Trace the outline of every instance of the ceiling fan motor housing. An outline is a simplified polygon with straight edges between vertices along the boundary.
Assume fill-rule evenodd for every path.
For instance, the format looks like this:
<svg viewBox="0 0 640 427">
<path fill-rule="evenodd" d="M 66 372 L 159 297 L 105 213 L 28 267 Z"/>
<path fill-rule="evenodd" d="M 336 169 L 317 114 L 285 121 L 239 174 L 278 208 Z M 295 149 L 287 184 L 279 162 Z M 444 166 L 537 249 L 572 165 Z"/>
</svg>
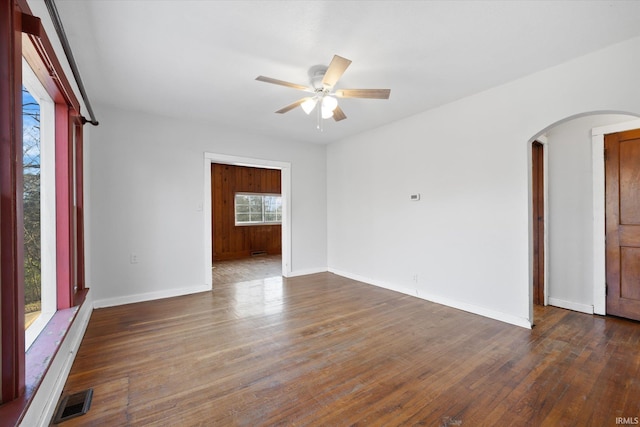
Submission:
<svg viewBox="0 0 640 427">
<path fill-rule="evenodd" d="M 310 68 L 308 72 L 309 77 L 311 86 L 317 91 L 323 90 L 324 88 L 322 82 L 328 68 L 327 66 L 323 65 L 315 65 Z"/>
</svg>

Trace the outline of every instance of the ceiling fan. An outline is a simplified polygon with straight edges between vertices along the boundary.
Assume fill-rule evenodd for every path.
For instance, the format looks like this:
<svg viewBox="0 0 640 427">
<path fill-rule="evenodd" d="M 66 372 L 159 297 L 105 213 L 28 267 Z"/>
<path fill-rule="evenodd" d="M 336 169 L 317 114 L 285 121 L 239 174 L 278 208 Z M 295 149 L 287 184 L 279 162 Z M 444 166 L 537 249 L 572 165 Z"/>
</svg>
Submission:
<svg viewBox="0 0 640 427">
<path fill-rule="evenodd" d="M 342 89 L 334 90 L 335 85 L 346 70 L 352 61 L 335 54 L 329 66 L 319 65 L 314 66 L 309 69 L 310 87 L 259 75 L 256 80 L 288 87 L 307 92 L 312 94 L 282 108 L 275 112 L 283 114 L 300 106 L 306 114 L 310 114 L 317 105 L 318 123 L 317 129 L 321 129 L 321 119 L 327 119 L 332 117 L 336 122 L 347 118 L 338 104 L 337 98 L 357 98 L 380 99 L 388 99 L 390 95 L 390 89 Z"/>
</svg>

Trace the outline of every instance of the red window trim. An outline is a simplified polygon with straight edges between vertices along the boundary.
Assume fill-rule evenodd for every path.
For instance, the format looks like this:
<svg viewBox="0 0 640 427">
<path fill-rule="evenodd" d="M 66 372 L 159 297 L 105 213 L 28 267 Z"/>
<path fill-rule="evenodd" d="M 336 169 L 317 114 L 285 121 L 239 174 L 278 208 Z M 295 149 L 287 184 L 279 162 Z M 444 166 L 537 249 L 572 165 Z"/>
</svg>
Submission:
<svg viewBox="0 0 640 427">
<path fill-rule="evenodd" d="M 0 93 L 7 94 L 0 98 L 0 314 L 2 323 L 0 351 L 2 355 L 0 399 L 3 420 L 7 419 L 4 410 L 13 413 L 16 405 L 5 403 L 18 400 L 25 392 L 24 296 L 22 218 L 22 107 L 21 96 L 23 55 L 32 67 L 55 103 L 57 254 L 58 310 L 82 303 L 86 292 L 84 288 L 82 166 L 82 125 L 79 103 L 66 77 L 39 19 L 33 16 L 25 0 L 0 0 Z M 73 169 L 75 163 L 76 177 L 73 183 Z M 76 193 L 76 205 L 72 202 Z"/>
<path fill-rule="evenodd" d="M 25 0 L 18 0 L 24 22 L 22 40 L 22 54 L 34 71 L 55 103 L 56 209 L 57 283 L 57 309 L 65 309 L 82 302 L 84 293 L 84 271 L 83 240 L 83 219 L 78 213 L 83 213 L 83 197 L 76 197 L 83 194 L 82 180 L 73 180 L 73 170 L 80 171 L 80 177 L 83 168 L 82 149 L 82 123 L 79 103 L 63 71 L 60 63 L 39 19 L 33 16 Z M 73 205 L 75 193 L 77 206 Z M 79 218 L 74 223 L 74 217 Z M 75 141 L 75 151 L 73 145 Z"/>
<path fill-rule="evenodd" d="M 72 230 L 76 232 L 74 243 L 76 256 L 75 265 L 75 279 L 76 291 L 73 297 L 72 305 L 80 305 L 84 300 L 86 293 L 84 247 L 84 171 L 83 163 L 84 155 L 83 121 L 80 116 L 75 116 L 73 130 L 75 138 L 71 140 L 75 143 L 75 187 L 74 189 L 76 196 L 75 214 L 76 222 Z"/>
<path fill-rule="evenodd" d="M 20 13 L 22 13 L 21 19 L 24 24 L 21 29 L 23 40 L 22 46 L 24 47 L 21 55 L 24 56 L 40 80 L 55 103 L 65 103 L 69 105 L 71 109 L 79 115 L 80 109 L 80 105 L 57 57 L 53 47 L 43 27 L 40 19 L 32 15 L 31 11 L 25 0 L 16 0 Z M 30 43 L 25 42 L 28 37 Z"/>
<path fill-rule="evenodd" d="M 70 113 L 67 105 L 55 103 L 55 146 L 56 184 L 56 241 L 57 309 L 65 309 L 71 307 L 73 298 L 70 286 L 72 279 L 71 232 L 71 216 L 70 207 L 72 203 L 70 170 L 71 166 L 70 155 L 71 146 L 68 142 L 71 138 Z"/>
<path fill-rule="evenodd" d="M 18 143 L 21 138 L 22 120 L 20 91 L 21 87 L 21 41 L 19 29 L 21 25 L 21 15 L 14 2 L 7 0 L 1 0 L 0 8 L 0 93 L 7 94 L 0 97 L 0 282 L 0 302 L 2 358 L 1 373 L 2 383 L 0 399 L 4 402 L 17 398 L 25 389 L 24 340 L 24 314 L 18 313 L 19 301 L 24 301 L 23 279 L 22 262 L 22 233 L 17 232 L 22 229 L 22 208 L 18 190 L 22 188 L 21 159 Z"/>
</svg>

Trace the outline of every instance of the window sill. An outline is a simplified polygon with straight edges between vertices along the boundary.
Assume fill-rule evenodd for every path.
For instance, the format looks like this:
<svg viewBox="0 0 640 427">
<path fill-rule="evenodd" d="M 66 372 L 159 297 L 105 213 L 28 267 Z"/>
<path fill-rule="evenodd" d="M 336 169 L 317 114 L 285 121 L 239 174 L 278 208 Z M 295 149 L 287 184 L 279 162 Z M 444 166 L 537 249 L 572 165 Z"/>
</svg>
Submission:
<svg viewBox="0 0 640 427">
<path fill-rule="evenodd" d="M 283 224 L 280 222 L 255 222 L 253 223 L 235 223 L 236 228 L 237 227 L 241 227 L 250 226 L 248 227 L 255 226 L 280 226 Z"/>
<path fill-rule="evenodd" d="M 57 311 L 30 347 L 25 354 L 25 393 L 19 398 L 0 406 L 0 427 L 18 425 L 24 416 L 47 372 L 51 363 L 55 357 L 69 330 L 73 324 L 82 305 L 82 304 L 70 308 Z M 84 295 L 89 290 L 83 290 Z"/>
</svg>

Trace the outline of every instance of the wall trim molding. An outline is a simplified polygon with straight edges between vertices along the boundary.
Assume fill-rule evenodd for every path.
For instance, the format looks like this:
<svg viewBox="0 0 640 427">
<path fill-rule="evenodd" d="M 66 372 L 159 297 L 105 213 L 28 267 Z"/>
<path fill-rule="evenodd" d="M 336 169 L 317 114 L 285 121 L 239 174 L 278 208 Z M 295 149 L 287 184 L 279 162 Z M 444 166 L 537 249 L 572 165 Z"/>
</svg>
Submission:
<svg viewBox="0 0 640 427">
<path fill-rule="evenodd" d="M 417 297 L 424 300 L 461 310 L 495 320 L 521 327 L 528 329 L 532 329 L 532 324 L 530 320 L 471 304 L 427 293 L 419 290 L 369 278 L 347 272 L 341 271 L 330 267 L 328 271 L 337 275 L 368 284 L 408 295 Z"/>
<path fill-rule="evenodd" d="M 315 268 L 300 270 L 292 271 L 289 275 L 288 277 L 292 278 L 293 277 L 297 277 L 315 274 L 328 272 L 330 270 L 326 267 L 321 267 L 319 268 Z"/>
<path fill-rule="evenodd" d="M 583 313 L 590 314 L 594 314 L 594 305 L 589 305 L 567 301 L 551 297 L 549 299 L 549 305 Z"/>
<path fill-rule="evenodd" d="M 93 308 L 103 308 L 128 304 L 155 300 L 187 295 L 197 293 L 211 291 L 212 289 L 211 285 L 207 284 L 197 286 L 177 288 L 160 291 L 136 294 L 118 297 L 95 300 L 93 304 Z"/>
</svg>

